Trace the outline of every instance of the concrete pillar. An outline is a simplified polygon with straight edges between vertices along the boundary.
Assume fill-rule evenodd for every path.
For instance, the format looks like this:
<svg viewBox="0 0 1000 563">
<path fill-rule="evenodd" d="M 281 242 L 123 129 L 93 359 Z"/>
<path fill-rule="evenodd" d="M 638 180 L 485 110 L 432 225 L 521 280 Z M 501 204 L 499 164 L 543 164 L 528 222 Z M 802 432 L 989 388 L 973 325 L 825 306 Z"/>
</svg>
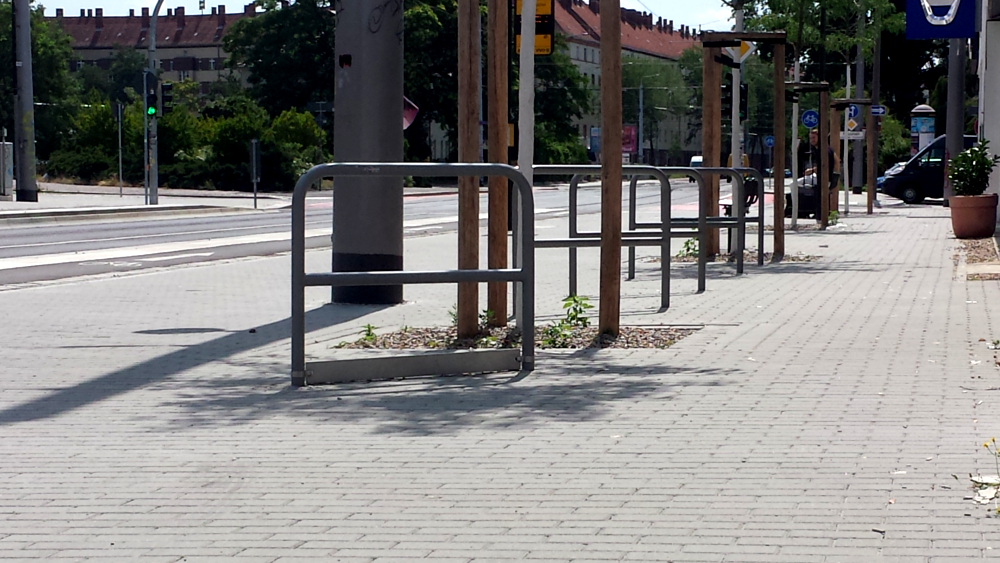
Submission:
<svg viewBox="0 0 1000 563">
<path fill-rule="evenodd" d="M 338 162 L 402 162 L 403 155 L 403 0 L 343 0 L 338 3 L 335 54 L 337 61 L 336 81 L 334 159 Z M 334 185 L 333 271 L 389 271 L 402 269 L 403 178 L 337 178 Z M 334 302 L 366 304 L 389 304 L 403 302 L 402 286 L 333 287 L 332 296 Z"/>
<path fill-rule="evenodd" d="M 38 202 L 38 194 L 36 180 L 36 167 L 33 98 L 33 82 L 30 25 L 30 4 L 28 0 L 14 0 L 15 52 L 16 56 L 15 69 L 16 80 L 15 127 L 15 162 L 16 200 L 21 201 Z"/>
<path fill-rule="evenodd" d="M 980 135 L 989 142 L 991 152 L 996 153 L 1000 148 L 1000 96 L 989 95 L 990 92 L 1000 92 L 1000 69 L 997 65 L 1000 60 L 1000 21 L 986 21 L 985 26 L 985 52 L 980 51 L 980 57 L 984 58 L 982 66 L 985 70 L 980 77 L 980 100 L 982 117 L 979 126 Z M 990 186 L 986 193 L 1000 193 L 1000 168 L 995 168 L 990 178 Z"/>
</svg>

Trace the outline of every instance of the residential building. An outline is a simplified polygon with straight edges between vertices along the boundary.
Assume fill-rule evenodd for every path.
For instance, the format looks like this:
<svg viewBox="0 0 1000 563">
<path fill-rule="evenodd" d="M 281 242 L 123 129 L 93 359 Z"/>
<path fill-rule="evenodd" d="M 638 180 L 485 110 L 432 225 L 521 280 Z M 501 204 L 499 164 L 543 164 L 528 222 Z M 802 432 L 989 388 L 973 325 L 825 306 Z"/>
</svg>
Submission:
<svg viewBox="0 0 1000 563">
<path fill-rule="evenodd" d="M 255 16 L 256 8 L 254 4 L 247 4 L 241 13 L 227 13 L 225 5 L 214 6 L 208 14 L 189 15 L 183 7 L 166 10 L 165 15 L 161 13 L 156 22 L 156 57 L 161 79 L 168 82 L 191 80 L 200 84 L 203 91 L 213 82 L 225 79 L 231 71 L 224 66 L 228 55 L 222 50 L 222 39 L 227 30 L 239 19 Z M 57 23 L 72 39 L 74 58 L 70 63 L 70 70 L 75 71 L 89 64 L 108 69 L 117 46 L 131 47 L 145 52 L 149 48 L 150 8 L 142 8 L 140 14 L 131 9 L 128 16 L 105 16 L 101 8 L 91 10 L 80 10 L 80 16 L 66 16 L 63 9 L 57 9 L 55 17 L 47 18 Z"/>
</svg>

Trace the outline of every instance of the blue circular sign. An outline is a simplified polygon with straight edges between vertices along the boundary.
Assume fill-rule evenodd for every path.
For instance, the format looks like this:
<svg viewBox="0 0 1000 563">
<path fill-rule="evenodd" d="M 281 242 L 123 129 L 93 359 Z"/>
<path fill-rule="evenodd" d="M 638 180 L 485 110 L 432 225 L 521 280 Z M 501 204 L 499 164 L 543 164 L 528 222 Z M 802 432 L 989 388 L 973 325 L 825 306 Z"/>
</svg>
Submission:
<svg viewBox="0 0 1000 563">
<path fill-rule="evenodd" d="M 848 117 L 852 119 L 858 117 L 860 114 L 860 108 L 854 104 L 850 104 L 848 110 Z"/>
<path fill-rule="evenodd" d="M 764 142 L 765 146 L 769 148 L 773 148 L 775 143 L 774 137 L 772 136 L 766 136 L 764 140 Z"/>
<path fill-rule="evenodd" d="M 819 115 L 817 111 L 813 110 L 809 110 L 804 112 L 801 119 L 803 125 L 810 129 L 817 127 L 819 124 Z"/>
</svg>

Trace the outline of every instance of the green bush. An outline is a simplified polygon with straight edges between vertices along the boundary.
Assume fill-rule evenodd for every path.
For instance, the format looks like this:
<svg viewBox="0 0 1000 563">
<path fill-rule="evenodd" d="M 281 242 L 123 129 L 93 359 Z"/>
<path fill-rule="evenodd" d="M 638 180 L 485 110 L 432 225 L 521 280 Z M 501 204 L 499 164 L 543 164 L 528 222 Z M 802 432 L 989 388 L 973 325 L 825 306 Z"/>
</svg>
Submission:
<svg viewBox="0 0 1000 563">
<path fill-rule="evenodd" d="M 952 183 L 955 194 L 959 196 L 975 196 L 982 195 L 989 186 L 990 175 L 1000 160 L 1000 156 L 991 155 L 988 149 L 988 143 L 985 139 L 974 146 L 960 153 L 953 158 L 949 166 L 949 179 Z"/>
<path fill-rule="evenodd" d="M 54 151 L 51 155 L 46 168 L 50 175 L 61 177 L 74 177 L 88 183 L 104 179 L 112 175 L 113 170 L 117 168 L 115 159 L 103 153 L 99 148 L 91 146 L 81 146 L 73 149 L 61 149 Z"/>
</svg>

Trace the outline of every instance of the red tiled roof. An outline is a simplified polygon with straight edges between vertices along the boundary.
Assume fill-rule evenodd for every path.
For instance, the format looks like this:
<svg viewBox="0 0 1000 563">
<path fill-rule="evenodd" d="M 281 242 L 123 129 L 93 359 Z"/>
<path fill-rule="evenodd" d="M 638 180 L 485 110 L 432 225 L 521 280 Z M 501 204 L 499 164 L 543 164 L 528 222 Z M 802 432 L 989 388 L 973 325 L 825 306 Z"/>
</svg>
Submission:
<svg viewBox="0 0 1000 563">
<path fill-rule="evenodd" d="M 57 10 L 57 16 L 46 18 L 55 22 L 72 38 L 72 49 L 111 49 L 116 45 L 136 47 L 147 47 L 149 9 L 143 8 L 143 14 L 126 16 L 103 16 L 101 9 L 95 10 L 93 15 L 72 16 L 68 17 L 62 15 L 62 10 Z M 251 14 L 252 5 L 245 8 L 244 13 L 226 14 L 224 5 L 220 5 L 209 15 L 186 15 L 183 7 L 168 11 L 169 15 L 162 14 L 157 18 L 156 43 L 158 47 L 200 47 L 220 45 L 224 33 L 234 22 Z"/>
<path fill-rule="evenodd" d="M 696 33 L 683 26 L 675 29 L 672 21 L 664 21 L 661 17 L 654 23 L 652 14 L 621 8 L 622 26 L 622 49 L 675 60 L 679 59 L 683 51 L 700 43 Z M 558 31 L 578 41 L 599 42 L 600 32 L 599 0 L 559 0 L 555 6 L 555 21 Z"/>
</svg>

